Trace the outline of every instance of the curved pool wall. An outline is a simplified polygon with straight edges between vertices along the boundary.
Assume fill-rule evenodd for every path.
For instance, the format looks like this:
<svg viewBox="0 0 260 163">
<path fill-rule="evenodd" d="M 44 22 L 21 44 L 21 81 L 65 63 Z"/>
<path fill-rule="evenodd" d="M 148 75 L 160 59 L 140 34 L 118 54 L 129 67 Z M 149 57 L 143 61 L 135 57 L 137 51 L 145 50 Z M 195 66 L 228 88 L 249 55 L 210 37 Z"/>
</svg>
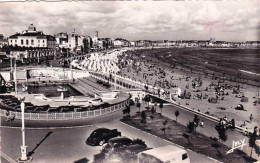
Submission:
<svg viewBox="0 0 260 163">
<path fill-rule="evenodd" d="M 25 80 L 34 78 L 39 79 L 50 78 L 54 78 L 58 80 L 70 80 L 79 78 L 86 77 L 90 76 L 89 71 L 85 70 L 70 69 L 66 69 L 55 67 L 29 67 L 23 68 L 25 67 L 21 67 L 17 68 L 17 73 L 13 72 L 14 76 L 16 76 L 17 80 L 23 81 Z M 8 71 L 3 71 L 5 72 L 0 72 L 0 73 L 3 77 L 6 82 L 7 80 L 7 82 L 11 80 L 10 75 L 11 77 L 11 73 Z"/>
<path fill-rule="evenodd" d="M 76 119 L 89 118 L 104 115 L 112 113 L 125 108 L 127 104 L 129 104 L 130 99 L 130 95 L 125 93 L 120 93 L 118 98 L 110 101 L 111 102 L 108 102 L 111 106 L 105 108 L 87 111 L 79 112 L 56 113 L 47 113 L 49 112 L 43 113 L 24 113 L 24 118 L 27 120 L 63 120 Z M 9 111 L 9 115 L 14 116 L 15 116 L 16 119 L 21 119 L 22 115 L 21 116 L 21 112 Z M 7 115 L 7 111 L 5 110 L 0 109 L 0 114 L 1 116 L 5 116 Z"/>
</svg>

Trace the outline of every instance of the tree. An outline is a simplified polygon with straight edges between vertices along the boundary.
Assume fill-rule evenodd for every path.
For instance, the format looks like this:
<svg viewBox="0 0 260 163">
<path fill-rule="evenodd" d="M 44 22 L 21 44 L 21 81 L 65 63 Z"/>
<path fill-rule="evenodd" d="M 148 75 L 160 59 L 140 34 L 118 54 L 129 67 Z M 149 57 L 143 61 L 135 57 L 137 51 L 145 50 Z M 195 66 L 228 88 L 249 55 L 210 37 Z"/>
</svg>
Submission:
<svg viewBox="0 0 260 163">
<path fill-rule="evenodd" d="M 187 131 L 190 135 L 191 134 L 195 131 L 195 127 L 194 122 L 189 122 L 187 125 Z"/>
<path fill-rule="evenodd" d="M 138 101 L 136 105 L 137 107 L 138 109 L 139 107 L 139 112 L 140 114 L 141 103 Z"/>
<path fill-rule="evenodd" d="M 177 118 L 179 115 L 179 111 L 177 109 L 175 112 L 176 120 L 177 123 Z"/>
<path fill-rule="evenodd" d="M 127 104 L 125 109 L 123 110 L 122 111 L 125 118 L 125 115 L 129 117 L 130 116 L 131 108 L 129 104 Z"/>
<path fill-rule="evenodd" d="M 249 135 L 249 145 L 251 148 L 251 152 L 250 157 L 252 157 L 252 153 L 254 147 L 255 149 L 256 143 L 255 142 L 257 139 L 257 134 L 255 130 L 253 133 Z"/>
<path fill-rule="evenodd" d="M 141 123 L 144 124 L 146 123 L 146 115 L 144 111 L 142 111 L 141 116 Z"/>
<path fill-rule="evenodd" d="M 187 125 L 187 133 L 184 133 L 183 135 L 186 139 L 187 137 L 187 139 L 190 144 L 190 139 L 192 134 L 195 130 L 195 127 L 194 122 L 190 122 L 189 120 L 189 123 Z"/>
<path fill-rule="evenodd" d="M 130 116 L 131 108 L 131 107 L 132 106 L 128 105 L 127 104 L 126 111 L 127 116 Z"/>
<path fill-rule="evenodd" d="M 154 118 L 155 118 L 152 114 L 150 117 L 152 120 L 152 122 Z"/>
<path fill-rule="evenodd" d="M 134 106 L 135 103 L 134 102 L 131 98 L 129 104 L 130 106 Z"/>
<path fill-rule="evenodd" d="M 148 95 L 145 96 L 145 101 L 147 102 L 148 106 L 149 109 L 149 103 L 151 100 L 150 96 Z"/>
<path fill-rule="evenodd" d="M 153 106 L 151 110 L 151 113 L 154 114 L 156 112 L 154 106 Z"/>
<path fill-rule="evenodd" d="M 163 106 L 164 108 L 162 101 L 159 106 L 161 110 L 161 114 L 162 116 L 162 112 Z"/>
<path fill-rule="evenodd" d="M 194 121 L 193 119 L 194 125 L 194 126 L 195 132 L 197 127 L 198 127 L 200 120 L 197 115 L 194 115 Z"/>
<path fill-rule="evenodd" d="M 222 141 L 221 144 L 222 146 L 223 142 L 225 142 L 227 140 L 227 136 L 225 127 L 220 125 L 216 125 L 215 128 L 217 131 L 219 136 L 219 140 Z"/>
<path fill-rule="evenodd" d="M 166 126 L 168 122 L 168 120 L 164 120 L 166 121 L 163 121 L 163 125 L 164 127 L 160 130 L 164 131 L 164 135 L 166 131 Z"/>
</svg>

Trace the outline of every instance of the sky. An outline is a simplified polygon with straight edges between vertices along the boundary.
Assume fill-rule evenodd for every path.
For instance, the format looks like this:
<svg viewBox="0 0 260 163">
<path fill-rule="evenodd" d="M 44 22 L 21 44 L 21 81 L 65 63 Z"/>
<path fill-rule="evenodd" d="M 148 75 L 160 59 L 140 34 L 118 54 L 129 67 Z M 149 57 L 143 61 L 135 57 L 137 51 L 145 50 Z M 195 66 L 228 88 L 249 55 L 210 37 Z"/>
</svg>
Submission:
<svg viewBox="0 0 260 163">
<path fill-rule="evenodd" d="M 260 0 L 255 0 L 215 1 L 188 1 L 184 1 L 92 1 L 79 1 L 75 2 L 71 1 L 53 2 L 4 2 L 0 3 L 0 33 L 7 37 L 17 32 L 21 32 L 27 29 L 32 22 L 38 30 L 51 35 L 61 32 L 73 33 L 74 28 L 77 34 L 84 35 L 93 36 L 95 31 L 99 31 L 99 37 L 122 38 L 130 40 L 204 40 L 212 38 L 225 41 L 260 41 Z"/>
</svg>

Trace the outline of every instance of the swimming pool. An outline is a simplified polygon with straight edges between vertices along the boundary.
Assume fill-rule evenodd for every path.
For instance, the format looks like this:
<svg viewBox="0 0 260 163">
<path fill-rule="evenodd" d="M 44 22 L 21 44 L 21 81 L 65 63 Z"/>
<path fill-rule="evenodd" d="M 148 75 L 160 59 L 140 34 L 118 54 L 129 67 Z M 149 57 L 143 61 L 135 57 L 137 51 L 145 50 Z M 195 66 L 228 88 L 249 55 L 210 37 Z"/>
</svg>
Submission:
<svg viewBox="0 0 260 163">
<path fill-rule="evenodd" d="M 66 88 L 67 90 L 64 94 L 65 97 L 76 96 L 83 96 L 83 94 L 82 94 L 78 91 L 70 86 L 71 85 L 65 84 L 67 85 L 55 85 L 39 86 L 28 86 L 28 92 L 34 94 L 43 94 L 47 97 L 58 97 L 62 94 L 56 90 L 60 86 L 62 86 Z"/>
</svg>

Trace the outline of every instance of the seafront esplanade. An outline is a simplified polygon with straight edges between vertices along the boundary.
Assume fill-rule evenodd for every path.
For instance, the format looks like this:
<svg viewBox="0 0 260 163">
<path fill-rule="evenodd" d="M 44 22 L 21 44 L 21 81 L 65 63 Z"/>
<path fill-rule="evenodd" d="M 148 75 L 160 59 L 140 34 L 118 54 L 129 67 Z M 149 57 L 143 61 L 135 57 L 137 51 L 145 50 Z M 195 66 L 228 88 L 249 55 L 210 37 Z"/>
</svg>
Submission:
<svg viewBox="0 0 260 163">
<path fill-rule="evenodd" d="M 0 162 L 39 163 L 109 163 L 113 162 L 128 163 L 174 162 L 183 163 L 256 163 L 259 159 L 260 119 L 259 115 L 260 95 L 260 65 L 258 64 L 260 43 L 256 37 L 258 20 L 255 16 L 258 10 L 256 2 L 227 2 L 227 6 L 220 2 L 187 2 L 183 3 L 167 2 L 143 2 L 133 3 L 113 2 L 101 2 L 94 3 L 79 1 L 81 2 L 46 2 L 10 4 L 1 3 L 0 25 L 5 35 L 0 34 L 0 111 L 1 121 Z M 29 19 L 36 22 L 30 23 L 29 28 L 19 33 L 15 31 L 26 24 Z"/>
</svg>

